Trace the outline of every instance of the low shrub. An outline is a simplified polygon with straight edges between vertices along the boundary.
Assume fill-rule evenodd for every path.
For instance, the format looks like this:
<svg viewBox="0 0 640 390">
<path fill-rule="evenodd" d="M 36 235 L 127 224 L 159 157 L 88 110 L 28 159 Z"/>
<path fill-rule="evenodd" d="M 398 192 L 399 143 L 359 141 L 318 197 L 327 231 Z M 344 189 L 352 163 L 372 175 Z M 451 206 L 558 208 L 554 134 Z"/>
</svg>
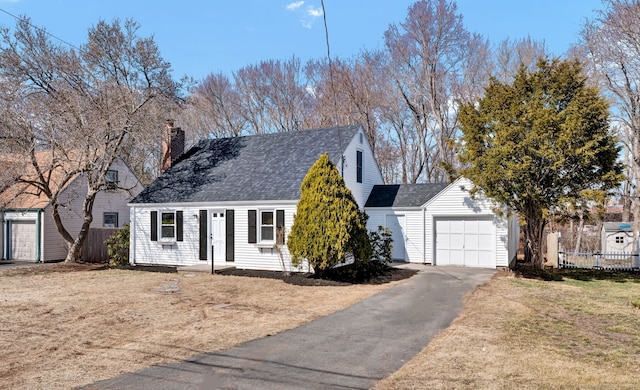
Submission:
<svg viewBox="0 0 640 390">
<path fill-rule="evenodd" d="M 123 266 L 129 264 L 130 228 L 129 224 L 125 224 L 123 228 L 104 241 L 107 246 L 107 250 L 109 257 L 109 266 L 114 267 Z"/>
</svg>

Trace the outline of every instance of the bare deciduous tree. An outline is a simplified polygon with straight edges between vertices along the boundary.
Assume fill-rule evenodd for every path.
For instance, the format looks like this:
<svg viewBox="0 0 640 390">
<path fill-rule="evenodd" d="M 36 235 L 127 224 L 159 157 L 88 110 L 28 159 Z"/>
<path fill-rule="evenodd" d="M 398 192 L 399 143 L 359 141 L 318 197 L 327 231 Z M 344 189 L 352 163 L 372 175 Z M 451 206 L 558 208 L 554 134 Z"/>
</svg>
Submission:
<svg viewBox="0 0 640 390">
<path fill-rule="evenodd" d="M 627 180 L 623 187 L 622 196 L 625 212 L 628 217 L 630 207 L 634 217 L 634 231 L 640 231 L 640 194 L 636 185 L 640 177 L 640 23 L 640 3 L 636 0 L 604 0 L 605 9 L 600 11 L 597 17 L 586 22 L 582 32 L 582 42 L 572 49 L 572 54 L 581 58 L 592 82 L 605 92 L 612 103 L 612 118 L 618 123 L 619 137 L 625 149 L 625 161 L 628 162 Z"/>
<path fill-rule="evenodd" d="M 452 143 L 458 136 L 456 100 L 460 98 L 457 94 L 456 86 L 460 85 L 461 76 L 469 73 L 469 54 L 474 50 L 486 50 L 487 43 L 482 39 L 473 36 L 463 27 L 461 15 L 457 13 L 457 8 L 454 2 L 443 0 L 421 0 L 409 7 L 408 14 L 404 22 L 397 25 L 393 23 L 385 33 L 385 42 L 391 56 L 390 73 L 394 80 L 395 99 L 403 102 L 406 108 L 411 114 L 411 122 L 409 126 L 417 132 L 419 144 L 423 156 L 418 167 L 418 175 L 422 175 L 426 181 L 442 181 L 448 178 L 448 167 L 455 166 L 455 150 Z M 473 48 L 473 44 L 481 46 Z"/>
<path fill-rule="evenodd" d="M 29 167 L 17 177 L 18 181 L 46 195 L 52 207 L 54 221 L 59 232 L 70 247 L 65 261 L 74 262 L 80 259 L 83 245 L 93 218 L 92 211 L 96 195 L 107 188 L 105 175 L 125 147 L 156 132 L 163 120 L 157 117 L 158 106 L 169 106 L 175 101 L 178 85 L 170 78 L 170 64 L 163 60 L 153 39 L 137 37 L 138 24 L 131 20 L 108 23 L 101 21 L 89 30 L 87 43 L 77 49 L 54 43 L 45 31 L 34 27 L 27 18 L 19 20 L 14 29 L 2 28 L 0 47 L 0 77 L 5 87 L 0 92 L 3 110 L 0 120 L 0 136 L 15 146 L 13 151 L 20 154 Z M 86 189 L 81 209 L 82 227 L 76 235 L 69 231 L 60 216 L 60 209 L 66 206 L 60 192 L 75 178 L 81 179 Z"/>
</svg>

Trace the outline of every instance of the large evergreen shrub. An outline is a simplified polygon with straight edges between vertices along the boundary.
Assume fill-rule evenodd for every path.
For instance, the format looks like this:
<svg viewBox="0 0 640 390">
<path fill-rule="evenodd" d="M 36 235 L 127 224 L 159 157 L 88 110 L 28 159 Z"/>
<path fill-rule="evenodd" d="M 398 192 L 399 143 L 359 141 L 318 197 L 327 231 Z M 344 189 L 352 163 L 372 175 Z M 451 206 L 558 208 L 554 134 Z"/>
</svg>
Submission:
<svg viewBox="0 0 640 390">
<path fill-rule="evenodd" d="M 371 247 L 366 228 L 366 215 L 360 211 L 351 191 L 347 188 L 335 165 L 331 162 L 327 154 L 322 154 L 309 170 L 301 185 L 301 195 L 294 218 L 294 223 L 287 242 L 294 266 L 306 259 L 317 275 L 321 275 L 328 269 L 342 261 L 351 254 L 356 262 L 368 262 L 371 256 Z"/>
</svg>

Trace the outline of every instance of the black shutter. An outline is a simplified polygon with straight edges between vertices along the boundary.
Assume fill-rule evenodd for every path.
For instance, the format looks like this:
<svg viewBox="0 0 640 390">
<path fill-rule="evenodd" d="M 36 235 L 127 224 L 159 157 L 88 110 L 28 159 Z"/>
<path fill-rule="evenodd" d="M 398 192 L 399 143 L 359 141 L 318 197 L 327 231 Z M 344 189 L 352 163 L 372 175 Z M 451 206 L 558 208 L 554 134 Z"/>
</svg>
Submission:
<svg viewBox="0 0 640 390">
<path fill-rule="evenodd" d="M 207 219 L 208 211 L 206 210 L 200 210 L 199 213 L 199 260 L 207 261 L 207 251 L 208 247 L 207 232 L 208 223 Z"/>
<path fill-rule="evenodd" d="M 176 211 L 176 241 L 181 242 L 183 241 L 183 211 Z"/>
<path fill-rule="evenodd" d="M 284 244 L 285 237 L 284 236 L 284 210 L 276 210 L 276 244 L 280 245 Z"/>
<path fill-rule="evenodd" d="M 158 239 L 158 212 L 156 211 L 151 211 L 151 241 L 157 241 Z"/>
<path fill-rule="evenodd" d="M 234 219 L 234 210 L 226 210 L 226 221 L 225 219 L 226 227 L 226 241 L 225 239 L 226 245 L 226 261 L 233 262 L 235 259 L 234 251 L 235 249 L 234 243 L 235 233 L 234 228 L 235 230 Z"/>
<path fill-rule="evenodd" d="M 255 210 L 248 210 L 248 243 L 257 243 L 257 211 Z"/>
</svg>

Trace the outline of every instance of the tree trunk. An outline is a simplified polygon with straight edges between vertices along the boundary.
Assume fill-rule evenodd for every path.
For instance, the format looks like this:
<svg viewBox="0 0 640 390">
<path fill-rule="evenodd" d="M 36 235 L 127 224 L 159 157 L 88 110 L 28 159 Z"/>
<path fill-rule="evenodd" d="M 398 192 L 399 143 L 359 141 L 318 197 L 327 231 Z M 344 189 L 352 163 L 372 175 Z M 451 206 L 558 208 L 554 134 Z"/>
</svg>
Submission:
<svg viewBox="0 0 640 390">
<path fill-rule="evenodd" d="M 581 243 L 583 234 L 584 224 L 584 212 L 582 209 L 579 213 L 579 223 L 577 229 L 576 235 L 575 248 L 574 252 L 580 252 Z"/>
<path fill-rule="evenodd" d="M 65 263 L 76 263 L 82 260 L 82 249 L 88 234 L 91 223 L 93 219 L 92 211 L 96 193 L 90 190 L 83 201 L 83 223 L 79 232 L 71 244 L 67 255 L 65 259 Z"/>
<path fill-rule="evenodd" d="M 527 223 L 524 227 L 523 230 L 525 242 L 525 262 L 529 263 L 536 268 L 542 268 L 543 266 L 544 259 L 542 247 L 543 241 L 542 241 L 544 229 L 547 221 L 543 218 L 528 218 Z"/>
</svg>

